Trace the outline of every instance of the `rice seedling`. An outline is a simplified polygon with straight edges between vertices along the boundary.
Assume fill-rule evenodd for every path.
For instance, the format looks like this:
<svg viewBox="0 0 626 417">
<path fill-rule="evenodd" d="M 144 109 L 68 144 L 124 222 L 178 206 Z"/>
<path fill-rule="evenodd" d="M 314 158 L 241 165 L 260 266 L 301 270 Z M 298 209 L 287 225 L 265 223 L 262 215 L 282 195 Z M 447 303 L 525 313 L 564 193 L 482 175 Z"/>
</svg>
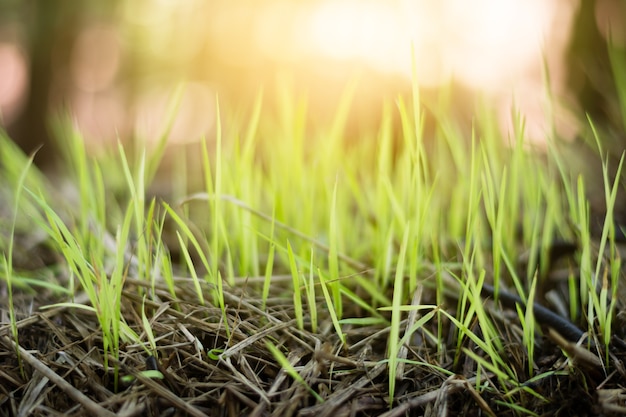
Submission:
<svg viewBox="0 0 626 417">
<path fill-rule="evenodd" d="M 293 95 L 287 84 L 278 84 L 279 108 L 267 110 L 260 92 L 252 102 L 247 119 L 218 101 L 215 136 L 202 138 L 196 145 L 201 171 L 187 171 L 188 156 L 178 157 L 176 197 L 150 195 L 162 158 L 167 157 L 167 135 L 182 91 L 177 89 L 160 141 L 154 149 L 129 149 L 122 144 L 104 159 L 91 158 L 79 134 L 66 127 L 57 129 L 66 139 L 65 155 L 75 203 L 63 202 L 3 135 L 0 142 L 7 157 L 1 168 L 13 186 L 13 225 L 20 224 L 19 214 L 27 211 L 53 253 L 67 291 L 50 284 L 50 299 L 37 299 L 39 314 L 22 313 L 14 297 L 33 287 L 33 277 L 21 277 L 12 263 L 16 253 L 14 225 L 3 239 L 2 281 L 6 283 L 10 315 L 0 331 L 11 333 L 12 348 L 34 345 L 21 334 L 36 323 L 55 336 L 52 350 L 94 367 L 98 384 L 121 399 L 99 404 L 110 412 L 153 407 L 158 396 L 179 409 L 196 415 L 214 407 L 229 407 L 233 414 L 327 415 L 345 407 L 356 407 L 362 415 L 403 413 L 412 408 L 422 411 L 440 395 L 448 412 L 464 412 L 462 397 L 490 415 L 537 415 L 580 406 L 576 399 L 563 406 L 561 396 L 583 388 L 596 391 L 610 370 L 617 377 L 605 383 L 616 389 L 624 380 L 613 358 L 624 352 L 612 344 L 620 314 L 621 263 L 614 221 L 621 168 L 602 163 L 606 211 L 599 237 L 591 231 L 587 178 L 572 174 L 555 141 L 548 143 L 548 154 L 538 156 L 527 144 L 523 116 L 512 111 L 514 130 L 504 141 L 493 111 L 480 102 L 468 130 L 448 118 L 445 104 L 426 108 L 415 82 L 410 96 L 383 102 L 378 130 L 359 140 L 349 138 L 347 122 L 357 81 L 348 86 L 327 126 L 307 126 L 307 100 Z M 590 338 L 580 347 L 559 326 L 559 320 L 568 325 Z M 64 372 L 54 360 L 43 355 L 40 361 L 51 373 Z M 564 255 L 552 256 L 556 241 L 568 241 Z M 70 381 L 85 370 L 75 365 L 65 371 Z M 600 364 L 599 376 L 583 364 Z M 602 132 L 593 130 L 601 154 Z M 5 380 L 16 390 L 18 376 Z M 438 120 L 435 128 L 428 128 L 429 116 Z M 131 385 L 141 392 L 131 401 Z M 549 387 L 559 385 L 564 392 L 550 392 Z M 595 357 L 584 361 L 581 349 Z M 158 366 L 146 366 L 146 356 Z M 594 354 L 603 348 L 602 361 Z M 46 407 L 56 406 L 49 396 Z"/>
</svg>

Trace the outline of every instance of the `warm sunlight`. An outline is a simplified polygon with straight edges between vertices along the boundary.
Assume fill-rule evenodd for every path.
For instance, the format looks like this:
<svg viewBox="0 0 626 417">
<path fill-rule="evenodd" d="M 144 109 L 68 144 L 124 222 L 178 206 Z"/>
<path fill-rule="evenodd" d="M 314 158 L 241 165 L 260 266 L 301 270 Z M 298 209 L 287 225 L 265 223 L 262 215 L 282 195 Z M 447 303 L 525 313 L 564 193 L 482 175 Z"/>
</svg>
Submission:
<svg viewBox="0 0 626 417">
<path fill-rule="evenodd" d="M 177 415 L 201 416 L 406 416 L 626 415 L 626 115 L 625 0 L 258 0 L 0 1 L 0 417 Z"/>
<path fill-rule="evenodd" d="M 387 72 L 394 72 L 405 65 L 407 56 L 410 52 L 410 40 L 406 25 L 402 24 L 402 16 L 398 7 L 394 7 L 392 2 L 366 1 L 347 0 L 338 2 L 325 2 L 318 5 L 307 15 L 304 27 L 311 43 L 313 53 L 319 53 L 335 59 L 358 59 L 380 70 Z"/>
<path fill-rule="evenodd" d="M 529 115 L 528 128 L 541 137 L 543 108 L 542 71 L 544 59 L 549 64 L 552 87 L 557 97 L 565 90 L 563 56 L 570 34 L 574 5 L 564 0 L 478 0 L 468 3 L 463 0 L 443 0 L 436 2 L 421 0 L 323 0 L 300 2 L 273 0 L 265 2 L 216 0 L 211 2 L 191 0 L 182 3 L 166 0 L 144 0 L 125 4 L 117 12 L 119 21 L 108 19 L 96 20 L 75 31 L 76 41 L 70 45 L 62 39 L 48 49 L 61 52 L 67 47 L 68 64 L 54 58 L 52 71 L 59 87 L 51 92 L 53 101 L 71 104 L 79 126 L 97 137 L 127 136 L 141 132 L 140 136 L 147 135 L 146 114 L 158 114 L 157 104 L 168 100 L 167 88 L 184 80 L 203 91 L 215 91 L 222 99 L 245 104 L 260 90 L 293 78 L 294 93 L 309 94 L 310 103 L 320 103 L 310 112 L 319 116 L 330 110 L 328 103 L 337 102 L 348 81 L 363 76 L 365 86 L 359 86 L 360 102 L 379 110 L 379 101 L 385 95 L 409 88 L 413 77 L 412 60 L 414 56 L 416 80 L 422 88 L 434 89 L 452 82 L 472 92 L 486 93 L 498 108 L 507 109 L 502 119 L 509 119 L 512 96 L 523 113 Z M 209 121 L 197 124 L 187 141 L 209 133 L 214 125 Z M 189 107 L 189 120 L 208 120 L 203 105 Z M 7 99 L 5 93 L 0 100 L 5 121 L 11 118 Z M 101 128 L 104 113 L 114 121 Z M 0 58 L 9 56 L 5 47 L 0 53 Z M 269 93 L 266 100 L 278 100 Z M 0 89 L 7 87 L 2 77 Z M 20 88 L 22 96 L 28 88 Z"/>
<path fill-rule="evenodd" d="M 481 0 L 469 3 L 461 0 L 446 0 L 436 3 L 424 1 L 398 1 L 392 2 L 343 0 L 345 1 L 326 1 L 314 6 L 304 19 L 306 23 L 303 30 L 307 31 L 312 48 L 308 53 L 316 53 L 327 58 L 350 60 L 355 59 L 387 73 L 411 74 L 411 43 L 415 51 L 418 76 L 421 85 L 436 85 L 445 82 L 452 76 L 468 85 L 481 89 L 492 90 L 512 82 L 540 62 L 543 50 L 558 51 L 563 49 L 569 26 L 565 24 L 572 13 L 561 6 L 537 0 L 524 1 L 506 0 Z M 558 17 L 560 25 L 555 26 Z"/>
</svg>

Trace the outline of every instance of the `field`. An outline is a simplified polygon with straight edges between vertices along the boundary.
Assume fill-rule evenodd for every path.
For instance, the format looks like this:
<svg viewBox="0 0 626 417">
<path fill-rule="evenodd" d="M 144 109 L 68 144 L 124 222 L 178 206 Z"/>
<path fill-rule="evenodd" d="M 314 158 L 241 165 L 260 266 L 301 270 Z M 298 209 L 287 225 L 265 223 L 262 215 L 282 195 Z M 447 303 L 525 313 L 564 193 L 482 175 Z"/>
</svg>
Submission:
<svg viewBox="0 0 626 417">
<path fill-rule="evenodd" d="M 436 129 L 424 130 L 426 115 L 416 86 L 411 95 L 382 103 L 380 128 L 363 137 L 350 138 L 344 126 L 352 98 L 347 90 L 329 126 L 306 126 L 306 101 L 290 96 L 274 113 L 265 108 L 262 93 L 245 112 L 218 107 L 216 136 L 202 139 L 192 157 L 167 145 L 168 127 L 176 114 L 176 95 L 160 142 L 153 147 L 125 144 L 93 157 L 69 122 L 56 123 L 64 170 L 57 175 L 43 175 L 6 135 L 0 135 L 1 204 L 0 229 L 1 326 L 0 331 L 0 416 L 35 415 L 348 416 L 459 415 L 466 416 L 569 415 L 622 415 L 626 413 L 623 275 L 619 248 L 625 237 L 614 217 L 622 167 L 621 155 L 607 157 L 605 131 L 587 119 L 589 152 L 600 168 L 593 179 L 580 174 L 564 144 L 550 136 L 539 151 L 525 137 L 523 116 L 512 112 L 516 132 L 504 138 L 488 105 L 478 105 L 469 130 L 446 117 L 447 108 L 429 109 L 439 120 Z M 165 157 L 172 170 L 158 169 Z"/>
</svg>

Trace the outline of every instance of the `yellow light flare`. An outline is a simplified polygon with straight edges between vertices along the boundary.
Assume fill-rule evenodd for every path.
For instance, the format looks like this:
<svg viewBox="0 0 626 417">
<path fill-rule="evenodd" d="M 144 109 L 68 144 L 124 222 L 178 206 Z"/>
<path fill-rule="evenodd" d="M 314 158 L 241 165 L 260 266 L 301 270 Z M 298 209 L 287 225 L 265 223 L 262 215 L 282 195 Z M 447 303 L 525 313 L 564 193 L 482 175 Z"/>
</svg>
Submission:
<svg viewBox="0 0 626 417">
<path fill-rule="evenodd" d="M 342 62 L 361 64 L 385 74 L 411 76 L 411 49 L 415 53 L 418 81 L 422 86 L 436 86 L 448 82 L 452 77 L 472 88 L 492 91 L 508 88 L 530 71 L 540 73 L 542 54 L 562 54 L 571 26 L 571 18 L 576 5 L 567 0 L 478 0 L 470 2 L 462 0 L 323 0 L 304 2 L 276 0 L 261 3 L 246 1 L 235 4 L 223 1 L 208 4 L 190 0 L 183 11 L 171 7 L 177 3 L 170 0 L 143 0 L 151 5 L 152 15 L 159 16 L 160 27 L 150 38 L 157 38 L 160 52 L 167 43 L 169 52 L 182 50 L 189 47 L 195 53 L 205 40 L 209 40 L 213 57 L 241 68 L 254 67 L 262 57 L 283 64 L 313 63 L 331 67 Z M 158 38 L 163 34 L 169 41 Z"/>
<path fill-rule="evenodd" d="M 311 53 L 335 60 L 357 60 L 387 74 L 402 75 L 409 79 L 412 75 L 411 44 L 415 58 L 417 81 L 422 87 L 436 87 L 454 79 L 472 89 L 487 93 L 495 108 L 502 109 L 501 121 L 503 126 L 509 126 L 511 104 L 515 104 L 522 114 L 528 115 L 527 132 L 532 139 L 540 140 L 549 128 L 550 119 L 560 124 L 558 117 L 547 114 L 542 71 L 544 61 L 549 64 L 553 93 L 557 96 L 565 91 L 564 80 L 564 53 L 568 41 L 576 5 L 566 0 L 547 2 L 543 0 L 442 0 L 438 1 L 416 0 L 376 1 L 335 0 L 315 3 L 306 18 Z"/>
<path fill-rule="evenodd" d="M 474 0 L 312 0 L 304 2 L 277 0 L 258 2 L 253 0 L 204 2 L 197 0 L 184 1 L 184 7 L 174 0 L 139 0 L 124 9 L 128 25 L 126 30 L 140 41 L 134 50 L 141 50 L 147 62 L 156 62 L 150 70 L 153 78 L 174 81 L 190 73 L 193 82 L 211 89 L 210 84 L 237 94 L 247 94 L 249 89 L 273 79 L 273 74 L 293 72 L 305 89 L 311 89 L 320 97 L 330 100 L 353 71 L 362 66 L 372 81 L 368 87 L 384 89 L 386 80 L 410 83 L 412 75 L 412 51 L 415 59 L 417 82 L 421 87 L 438 87 L 453 79 L 471 89 L 487 92 L 495 107 L 503 109 L 503 118 L 509 118 L 512 96 L 520 107 L 527 107 L 530 113 L 541 114 L 543 94 L 542 65 L 544 57 L 549 65 L 553 91 L 557 97 L 563 89 L 563 53 L 567 44 L 576 3 L 568 0 Z M 96 72 L 73 71 L 77 74 L 90 75 L 90 80 L 75 79 L 83 90 L 100 90 L 112 77 L 95 77 Z M 154 122 L 156 111 L 146 113 L 136 110 L 141 116 L 136 129 L 148 138 L 154 134 L 147 126 Z M 180 135 L 184 140 L 208 129 L 200 123 L 198 128 Z M 529 129 L 540 133 L 544 125 L 543 121 L 528 123 Z M 102 71 L 108 67 L 90 66 Z M 206 98 L 196 100 L 204 105 Z"/>
<path fill-rule="evenodd" d="M 446 0 L 444 14 L 447 18 L 444 23 L 448 35 L 444 37 L 442 46 L 446 51 L 446 58 L 450 63 L 455 75 L 468 84 L 489 90 L 502 88 L 502 84 L 510 83 L 527 71 L 529 66 L 540 66 L 544 46 L 551 49 L 551 44 L 543 44 L 553 30 L 550 24 L 554 10 L 550 5 L 538 0 L 477 0 L 470 3 L 462 0 Z"/>
<path fill-rule="evenodd" d="M 472 87 L 489 90 L 501 88 L 503 83 L 508 84 L 527 71 L 529 66 L 540 66 L 543 49 L 562 48 L 563 44 L 553 45 L 550 41 L 555 32 L 569 31 L 569 25 L 554 26 L 556 13 L 571 15 L 572 7 L 562 2 L 546 2 L 538 0 L 480 0 L 469 2 L 464 0 L 418 1 L 366 1 L 342 0 L 338 1 L 324 1 L 314 5 L 306 18 L 306 26 L 311 51 L 331 59 L 359 60 L 383 72 L 411 75 L 411 44 L 415 52 L 419 82 L 426 85 L 440 84 L 449 80 L 450 75 Z"/>
<path fill-rule="evenodd" d="M 338 2 L 323 2 L 310 13 L 308 29 L 313 47 L 319 47 L 319 51 L 335 59 L 349 59 L 354 58 L 364 60 L 368 63 L 388 71 L 398 65 L 408 49 L 410 42 L 407 31 L 398 23 L 401 18 L 398 7 L 394 7 L 394 2 L 387 3 L 378 1 L 349 0 Z"/>
</svg>

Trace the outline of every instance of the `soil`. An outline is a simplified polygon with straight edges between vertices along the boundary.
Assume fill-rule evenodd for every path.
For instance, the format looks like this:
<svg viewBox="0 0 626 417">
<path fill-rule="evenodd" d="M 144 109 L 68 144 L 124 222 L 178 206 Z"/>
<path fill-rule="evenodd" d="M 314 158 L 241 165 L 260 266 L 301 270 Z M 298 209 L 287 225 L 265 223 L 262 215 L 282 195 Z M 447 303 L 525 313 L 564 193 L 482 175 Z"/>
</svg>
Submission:
<svg viewBox="0 0 626 417">
<path fill-rule="evenodd" d="M 480 364 L 467 351 L 490 360 L 469 338 L 458 343 L 454 327 L 444 316 L 428 322 L 401 351 L 407 361 L 398 367 L 394 399 L 389 401 L 389 368 L 385 361 L 389 328 L 384 325 L 344 326 L 347 342 L 344 346 L 334 329 L 322 298 L 318 302 L 320 328 L 314 333 L 307 319 L 303 331 L 297 328 L 290 288 L 291 276 L 274 276 L 266 309 L 261 304 L 262 277 L 237 278 L 236 285 L 225 287 L 225 320 L 219 307 L 199 304 L 191 278 L 176 278 L 177 298 L 173 297 L 165 284 L 154 286 L 129 275 L 123 292 L 122 313 L 125 323 L 146 341 L 140 312 L 144 309 L 156 341 L 156 352 L 137 344 L 121 343 L 118 356 L 104 355 L 102 334 L 96 316 L 91 311 L 63 306 L 41 309 L 55 301 L 68 301 L 63 297 L 45 291 L 15 290 L 14 302 L 17 318 L 18 346 L 7 323 L 0 327 L 0 416 L 34 415 L 209 416 L 394 416 L 417 415 L 503 416 L 524 415 L 523 408 L 540 415 L 575 416 L 626 415 L 626 382 L 624 334 L 615 334 L 607 351 L 599 340 L 578 344 L 545 327 L 537 336 L 531 376 L 517 312 L 485 298 L 485 304 L 502 336 L 504 351 L 500 352 L 521 385 L 506 380 Z M 268 341 L 277 346 L 306 384 L 296 380 L 280 365 L 267 346 Z M 59 258 L 42 247 L 31 247 L 34 266 Z M 424 304 L 436 304 L 434 290 L 420 286 L 412 301 Z M 452 294 L 441 307 L 456 315 L 456 301 Z M 364 316 L 357 306 L 346 306 L 345 317 Z M 623 312 L 616 314 L 614 328 L 622 328 Z M 86 295 L 78 293 L 75 302 L 88 304 Z M 57 279 L 63 280 L 63 265 L 57 264 Z M 150 376 L 148 370 L 160 370 L 163 379 Z M 2 323 L 10 322 L 4 303 Z M 7 300 L 7 287 L 2 283 L 2 299 Z M 480 335 L 478 323 L 472 323 L 471 329 Z M 572 269 L 572 259 L 559 263 Z M 551 278 L 562 273 L 555 265 Z M 416 317 L 403 321 L 403 330 Z"/>
</svg>

